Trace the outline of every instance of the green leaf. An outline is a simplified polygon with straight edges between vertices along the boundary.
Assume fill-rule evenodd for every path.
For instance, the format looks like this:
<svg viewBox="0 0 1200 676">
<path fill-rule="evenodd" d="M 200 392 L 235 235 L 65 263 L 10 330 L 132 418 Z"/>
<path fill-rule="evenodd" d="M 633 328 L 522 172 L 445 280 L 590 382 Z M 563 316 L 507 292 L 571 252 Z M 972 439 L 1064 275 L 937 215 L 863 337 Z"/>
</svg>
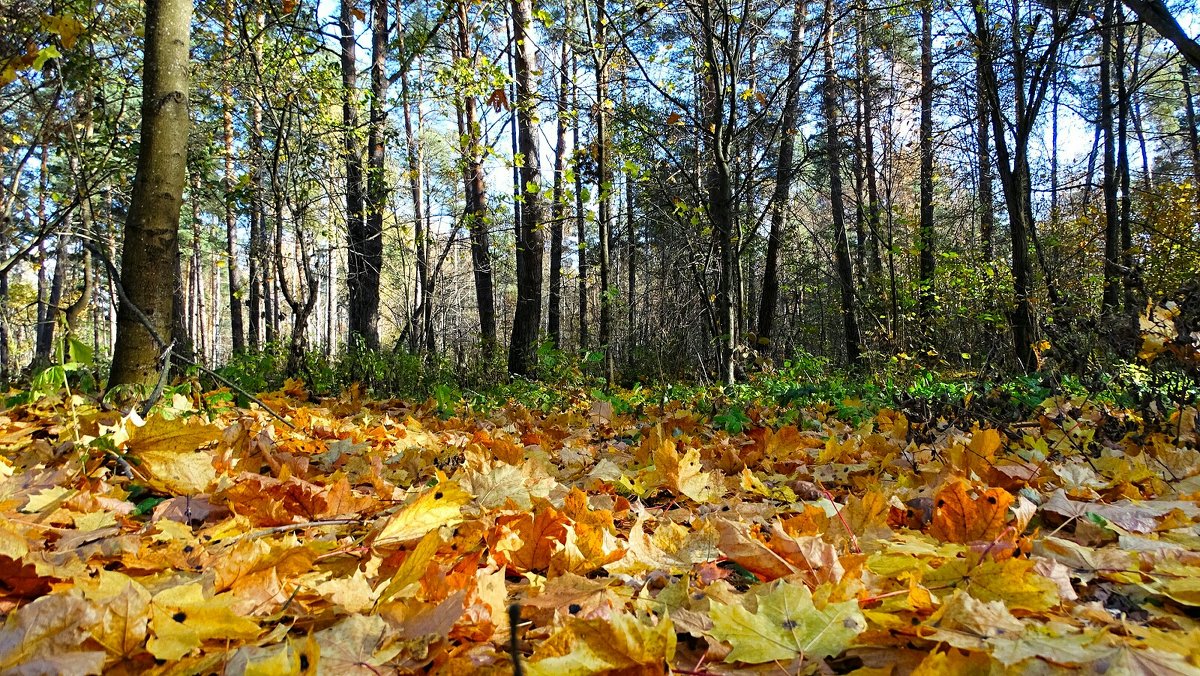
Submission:
<svg viewBox="0 0 1200 676">
<path fill-rule="evenodd" d="M 73 337 L 68 340 L 68 356 L 70 361 L 77 364 L 89 366 L 93 365 L 94 353 L 92 348 Z"/>
<path fill-rule="evenodd" d="M 713 422 L 732 434 L 741 434 L 745 428 L 751 424 L 751 420 L 742 409 L 730 408 L 725 412 L 714 417 Z"/>
</svg>

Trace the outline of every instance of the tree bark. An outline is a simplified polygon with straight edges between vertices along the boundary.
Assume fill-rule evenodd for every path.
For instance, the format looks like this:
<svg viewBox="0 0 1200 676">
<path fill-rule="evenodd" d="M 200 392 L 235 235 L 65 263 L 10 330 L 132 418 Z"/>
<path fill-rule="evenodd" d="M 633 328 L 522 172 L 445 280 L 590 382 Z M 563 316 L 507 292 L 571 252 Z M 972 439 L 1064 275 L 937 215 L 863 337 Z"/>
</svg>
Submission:
<svg viewBox="0 0 1200 676">
<path fill-rule="evenodd" d="M 990 133 L 991 115 L 989 98 L 982 84 L 977 81 L 977 128 L 978 150 L 977 160 L 978 174 L 978 192 L 980 236 L 984 258 L 990 262 L 994 255 L 994 231 L 995 217 Z M 978 62 L 976 71 L 980 73 Z"/>
<path fill-rule="evenodd" d="M 857 367 L 862 361 L 859 331 L 855 310 L 855 292 L 852 266 L 845 220 L 841 178 L 839 126 L 837 103 L 837 74 L 835 65 L 833 40 L 834 24 L 833 0 L 825 0 L 823 49 L 825 70 L 822 86 L 822 95 L 826 126 L 827 146 L 826 150 L 830 187 L 830 194 L 837 274 L 840 288 L 844 344 L 848 363 Z"/>
<path fill-rule="evenodd" d="M 1016 358 L 1025 369 L 1036 367 L 1034 347 L 1035 327 L 1031 298 L 1033 275 L 1029 246 L 1035 227 L 1032 205 L 1032 184 L 1028 153 L 1037 115 L 1044 101 L 1062 43 L 1080 11 L 1081 3 L 1075 2 L 1051 16 L 1051 33 L 1039 56 L 1030 60 L 1030 44 L 1019 16 L 1019 3 L 1013 4 L 1014 14 L 1010 27 L 1011 31 L 1014 115 L 1011 122 L 1003 114 L 993 52 L 996 47 L 985 1 L 973 6 L 978 54 L 979 75 L 988 98 L 1000 180 L 1008 209 L 1011 235 L 1015 306 L 1010 316 Z M 1052 305 L 1057 309 L 1061 305 L 1051 280 L 1047 279 Z M 1013 138 L 1011 147 L 1006 134 L 1011 123 Z"/>
<path fill-rule="evenodd" d="M 1192 177 L 1193 191 L 1197 201 L 1200 201 L 1200 121 L 1197 117 L 1191 85 L 1191 74 L 1186 64 L 1180 64 L 1180 71 L 1185 99 L 1186 124 L 1192 164 Z"/>
<path fill-rule="evenodd" d="M 382 265 L 382 247 L 383 217 L 388 195 L 385 171 L 385 139 L 387 80 L 385 70 L 387 54 L 388 21 L 386 0 L 370 0 L 372 49 L 370 70 L 371 90 L 368 131 L 368 160 L 366 182 L 365 219 L 361 230 L 356 228 L 349 231 L 348 267 L 349 313 L 349 333 L 352 341 L 360 341 L 368 350 L 379 349 L 378 319 L 379 315 L 380 277 Z"/>
<path fill-rule="evenodd" d="M 934 239 L 933 170 L 933 120 L 932 19 L 933 13 L 932 0 L 923 0 L 921 8 L 921 79 L 919 140 L 920 150 L 920 201 L 918 299 L 919 315 L 926 321 L 931 319 L 936 305 L 934 285 L 935 266 Z"/>
<path fill-rule="evenodd" d="M 570 57 L 568 37 L 564 34 L 561 39 L 559 68 L 560 75 L 556 108 L 556 135 L 554 175 L 549 271 L 547 330 L 553 345 L 557 349 L 561 349 L 562 343 L 561 317 L 562 309 L 562 285 L 563 235 L 566 215 L 565 194 L 568 113 L 567 93 L 571 83 L 567 64 Z M 567 0 L 564 10 L 564 23 L 569 26 L 571 22 L 571 1 Z"/>
<path fill-rule="evenodd" d="M 240 264 L 238 254 L 236 197 L 235 190 L 237 181 L 234 166 L 234 141 L 232 71 L 234 57 L 232 36 L 233 32 L 234 7 L 233 0 L 225 0 L 224 7 L 222 44 L 226 51 L 226 71 L 222 85 L 222 101 L 224 156 L 224 216 L 226 231 L 226 252 L 228 267 L 228 294 L 232 349 L 235 354 L 245 351 L 245 330 L 243 322 L 242 303 L 243 293 Z"/>
<path fill-rule="evenodd" d="M 471 238 L 471 248 L 476 296 L 484 357 L 489 360 L 494 356 L 497 346 L 497 337 L 486 201 L 481 133 L 476 116 L 477 103 L 474 95 L 463 95 L 459 102 L 459 132 L 462 144 L 464 189 L 466 197 L 466 219 Z M 458 31 L 458 58 L 473 60 L 470 43 L 468 16 L 468 6 L 465 0 L 459 0 L 457 13 Z"/>
<path fill-rule="evenodd" d="M 733 179 L 730 152 L 734 110 L 725 108 L 729 76 L 718 53 L 721 33 L 709 3 L 703 2 L 699 5 L 705 64 L 704 82 L 707 129 L 703 135 L 707 148 L 709 165 L 706 180 L 707 203 L 708 213 L 719 258 L 719 268 L 715 302 L 717 318 L 719 380 L 726 385 L 736 381 L 734 345 L 736 340 L 736 311 L 734 300 L 735 267 L 737 255 L 734 230 Z"/>
<path fill-rule="evenodd" d="M 863 113 L 863 141 L 864 171 L 867 188 L 867 224 L 870 231 L 870 271 L 872 275 L 880 275 L 883 267 L 880 249 L 880 199 L 877 180 L 878 170 L 875 161 L 874 122 L 874 96 L 871 84 L 872 74 L 867 46 L 865 11 L 860 11 L 858 19 L 859 25 L 858 50 L 859 84 Z"/>
<path fill-rule="evenodd" d="M 540 327 L 543 274 L 544 235 L 542 229 L 544 218 L 536 109 L 536 79 L 534 74 L 539 68 L 530 29 L 532 10 L 530 0 L 512 0 L 513 51 L 515 56 L 516 96 L 514 103 L 517 123 L 520 158 L 521 219 L 518 224 L 516 247 L 517 300 L 511 334 L 508 364 L 510 373 L 529 376 L 536 364 L 537 342 Z"/>
<path fill-rule="evenodd" d="M 403 69 L 400 73 L 401 94 L 408 166 L 407 174 L 410 195 L 413 204 L 414 236 L 416 255 L 416 298 L 421 330 L 414 333 L 414 340 L 411 346 L 414 350 L 425 349 L 431 356 L 435 351 L 435 337 L 433 333 L 433 290 L 429 271 L 429 235 L 425 221 L 423 186 L 424 160 L 420 139 L 413 123 L 413 107 L 420 124 L 420 104 L 412 101 L 408 69 Z M 398 27 L 397 32 L 399 37 L 401 54 L 405 52 L 403 27 Z"/>
<path fill-rule="evenodd" d="M 1120 305 L 1120 224 L 1116 151 L 1116 131 L 1114 127 L 1113 98 L 1113 41 L 1115 0 L 1107 0 L 1101 21 L 1101 27 L 1103 35 L 1100 62 L 1100 123 L 1103 129 L 1103 187 L 1105 214 L 1105 237 L 1103 271 L 1103 292 L 1101 314 L 1110 318 L 1118 312 Z"/>
<path fill-rule="evenodd" d="M 189 126 L 188 103 L 191 0 L 148 0 L 146 5 L 141 140 L 122 257 L 121 283 L 129 302 L 120 305 L 116 346 L 108 387 L 125 384 L 152 387 L 158 379 L 158 359 L 165 346 L 158 341 L 172 341 L 173 289 L 176 281 L 168 278 L 178 258 L 178 226 L 185 180 Z M 145 327 L 130 303 L 135 306 L 150 325 Z"/>
<path fill-rule="evenodd" d="M 607 55 L 606 34 L 608 21 L 606 0 L 596 0 L 595 43 L 599 48 L 593 48 L 593 57 L 596 74 L 596 104 L 593 114 L 596 137 L 597 192 L 598 196 L 597 214 L 599 242 L 599 274 L 600 278 L 599 301 L 600 306 L 599 329 L 599 342 L 604 354 L 605 375 L 609 383 L 613 383 L 615 372 L 611 343 L 612 305 L 610 290 L 611 256 L 610 247 L 613 185 L 610 157 L 611 152 L 608 123 L 609 68 Z"/>
<path fill-rule="evenodd" d="M 1124 312 L 1128 326 L 1136 331 L 1138 310 L 1134 304 L 1133 250 L 1131 216 L 1132 202 L 1128 145 L 1128 130 L 1130 115 L 1130 97 L 1126 74 L 1127 46 L 1125 36 L 1124 7 L 1117 4 L 1115 13 L 1116 37 L 1114 65 L 1117 79 L 1117 171 L 1121 194 L 1119 209 L 1120 229 L 1120 257 Z"/>
<path fill-rule="evenodd" d="M 1163 37 L 1172 42 L 1194 69 L 1200 69 L 1200 45 L 1186 34 L 1177 21 L 1169 12 L 1162 0 L 1123 0 L 1124 4 L 1136 13 L 1140 20 L 1153 28 Z"/>
<path fill-rule="evenodd" d="M 770 204 L 770 222 L 758 316 L 756 348 L 763 352 L 770 351 L 779 294 L 779 262 L 784 226 L 791 193 L 791 184 L 795 172 L 794 163 L 795 138 L 797 133 L 797 113 L 801 81 L 799 72 L 807 9 L 807 0 L 796 0 L 788 50 L 788 81 L 779 129 L 780 140 L 777 155 L 775 182 Z"/>
<path fill-rule="evenodd" d="M 573 146 L 576 155 L 575 170 L 575 210 L 577 245 L 578 291 L 579 306 L 578 311 L 579 323 L 578 330 L 579 348 L 582 352 L 588 348 L 589 340 L 588 313 L 588 296 L 587 279 L 589 272 L 586 219 L 583 200 L 583 172 L 579 162 L 582 158 L 581 135 L 582 117 L 579 113 L 579 88 L 577 78 L 578 56 L 572 53 L 572 81 L 576 83 L 573 89 L 573 109 L 577 112 L 573 129 Z"/>
</svg>

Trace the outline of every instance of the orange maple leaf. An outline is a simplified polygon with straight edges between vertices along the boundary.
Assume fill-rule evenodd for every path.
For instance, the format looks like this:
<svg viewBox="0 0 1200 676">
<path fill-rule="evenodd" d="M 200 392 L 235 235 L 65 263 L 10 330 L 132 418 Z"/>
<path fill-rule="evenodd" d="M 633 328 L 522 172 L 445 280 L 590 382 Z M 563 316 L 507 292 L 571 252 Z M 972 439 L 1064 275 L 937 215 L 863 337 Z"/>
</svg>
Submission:
<svg viewBox="0 0 1200 676">
<path fill-rule="evenodd" d="M 973 499 L 967 492 L 968 483 L 956 481 L 941 488 L 935 496 L 932 522 L 930 532 L 933 536 L 949 542 L 962 543 L 996 540 L 1009 530 L 1007 525 L 1008 509 L 1015 498 L 1002 488 L 989 488 Z"/>
</svg>

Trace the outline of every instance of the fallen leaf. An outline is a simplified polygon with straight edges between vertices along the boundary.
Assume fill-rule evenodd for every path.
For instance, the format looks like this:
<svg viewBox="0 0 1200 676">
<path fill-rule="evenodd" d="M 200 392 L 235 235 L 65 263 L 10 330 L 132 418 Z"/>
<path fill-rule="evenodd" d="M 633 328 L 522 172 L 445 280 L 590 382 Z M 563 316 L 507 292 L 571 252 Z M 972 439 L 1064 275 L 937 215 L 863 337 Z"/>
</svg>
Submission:
<svg viewBox="0 0 1200 676">
<path fill-rule="evenodd" d="M 814 605 L 812 595 L 806 586 L 779 581 L 758 588 L 756 610 L 752 613 L 744 604 L 714 605 L 710 611 L 713 627 L 711 634 L 716 639 L 729 642 L 733 649 L 726 658 L 726 662 L 742 662 L 757 664 L 800 657 L 814 658 L 834 656 L 843 653 L 858 634 L 866 629 L 866 622 L 855 601 L 830 603 L 820 610 Z"/>
</svg>

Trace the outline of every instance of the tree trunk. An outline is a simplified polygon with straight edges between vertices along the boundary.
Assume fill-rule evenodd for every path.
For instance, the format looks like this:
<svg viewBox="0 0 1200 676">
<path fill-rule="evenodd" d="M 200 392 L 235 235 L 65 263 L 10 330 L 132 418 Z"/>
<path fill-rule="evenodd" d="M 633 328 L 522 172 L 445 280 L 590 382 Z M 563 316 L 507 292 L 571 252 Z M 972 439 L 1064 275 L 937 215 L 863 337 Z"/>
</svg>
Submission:
<svg viewBox="0 0 1200 676">
<path fill-rule="evenodd" d="M 604 353 L 605 375 L 609 383 L 613 383 L 615 372 L 611 343 L 612 301 L 610 290 L 611 255 L 610 250 L 610 235 L 612 208 L 612 178 L 607 106 L 609 85 L 609 69 L 607 56 L 606 31 L 608 21 L 606 0 L 596 0 L 596 43 L 601 48 L 594 48 L 593 56 L 596 72 L 596 104 L 593 114 L 596 137 L 597 190 L 598 194 L 597 218 L 598 222 L 600 282 L 599 297 L 600 310 L 599 343 Z"/>
<path fill-rule="evenodd" d="M 550 252 L 547 330 L 555 349 L 562 349 L 561 315 L 562 309 L 562 271 L 564 222 L 566 217 L 565 192 L 568 110 L 567 105 L 567 93 L 571 83 L 567 66 L 569 57 L 569 39 L 564 35 L 561 40 L 559 65 L 560 75 L 556 108 L 556 136 Z M 564 23 L 569 26 L 571 22 L 571 2 L 567 0 L 564 10 Z"/>
<path fill-rule="evenodd" d="M 1080 11 L 1081 3 L 1071 3 L 1066 12 L 1052 14 L 1051 34 L 1041 54 L 1030 63 L 1030 43 L 1018 15 L 1013 17 L 1011 32 L 1014 111 L 1011 149 L 1006 134 L 1009 124 L 1001 109 L 1000 89 L 993 58 L 994 43 L 986 2 L 973 6 L 978 55 L 979 76 L 988 97 L 1000 179 L 1008 209 L 1012 244 L 1012 269 L 1014 280 L 1015 307 L 1010 316 L 1016 358 L 1025 369 L 1036 367 L 1034 347 L 1035 327 L 1031 298 L 1033 274 L 1029 248 L 1029 239 L 1035 227 L 1032 205 L 1032 186 L 1028 155 L 1029 144 L 1038 112 L 1043 102 L 1059 49 Z M 1051 281 L 1047 278 L 1052 304 L 1056 309 L 1061 305 Z M 1020 7 L 1014 2 L 1014 15 Z"/>
<path fill-rule="evenodd" d="M 510 373 L 529 376 L 536 364 L 537 342 L 540 327 L 544 242 L 543 226 L 544 214 L 542 194 L 536 106 L 536 76 L 538 65 L 530 28 L 532 10 L 530 0 L 512 0 L 513 51 L 515 55 L 516 97 L 514 102 L 520 155 L 521 219 L 518 224 L 516 248 L 517 301 L 513 321 L 508 363 Z"/>
<path fill-rule="evenodd" d="M 1124 311 L 1127 324 L 1136 331 L 1139 311 L 1134 302 L 1133 253 L 1131 214 L 1132 202 L 1128 144 L 1128 127 L 1130 116 L 1130 96 L 1126 73 L 1127 48 L 1124 23 L 1124 7 L 1118 3 L 1115 16 L 1116 30 L 1116 46 L 1114 63 L 1117 79 L 1117 110 L 1118 118 L 1117 141 L 1117 169 L 1121 192 L 1119 215 L 1120 221 L 1120 256 Z"/>
<path fill-rule="evenodd" d="M 1153 181 L 1153 168 L 1150 161 L 1141 106 L 1141 59 L 1143 51 L 1145 25 L 1138 24 L 1137 29 L 1130 75 L 1130 79 L 1134 84 L 1134 88 L 1130 94 L 1131 118 L 1138 141 L 1142 170 L 1142 189 L 1147 193 L 1151 192 Z"/>
<path fill-rule="evenodd" d="M 471 238 L 471 248 L 477 304 L 484 357 L 489 360 L 494 356 L 497 346 L 497 336 L 488 226 L 480 127 L 476 117 L 476 100 L 474 95 L 464 95 L 460 101 L 459 134 L 463 144 L 463 175 L 466 200 L 466 219 Z M 458 59 L 472 59 L 466 0 L 460 0 L 457 13 L 458 29 Z"/>
<path fill-rule="evenodd" d="M 370 69 L 371 91 L 368 132 L 368 160 L 364 226 L 349 230 L 348 268 L 349 312 L 349 332 L 352 341 L 361 341 L 367 349 L 376 350 L 380 347 L 378 329 L 383 220 L 388 194 L 385 171 L 385 150 L 384 129 L 386 118 L 387 77 L 385 71 L 387 52 L 387 0 L 371 0 L 371 64 Z"/>
<path fill-rule="evenodd" d="M 798 0 L 795 4 L 788 50 L 788 81 L 779 129 L 780 138 L 776 164 L 775 183 L 770 204 L 770 222 L 758 318 L 756 348 L 763 352 L 770 350 L 779 295 L 779 259 L 785 221 L 791 193 L 791 185 L 794 174 L 794 151 L 797 128 L 797 112 L 801 81 L 799 70 L 806 19 L 807 0 Z"/>
<path fill-rule="evenodd" d="M 734 346 L 736 338 L 736 321 L 734 299 L 735 268 L 737 253 L 734 234 L 734 214 L 731 158 L 729 153 L 733 111 L 726 108 L 727 86 L 727 75 L 718 54 L 719 27 L 708 3 L 702 3 L 700 15 L 703 30 L 705 67 L 704 76 L 704 104 L 707 108 L 707 131 L 703 134 L 709 156 L 709 166 L 706 181 L 708 215 L 719 258 L 719 268 L 715 302 L 717 318 L 719 380 L 725 384 L 733 384 L 736 379 Z"/>
<path fill-rule="evenodd" d="M 34 350 L 33 367 L 39 368 L 47 363 L 50 352 L 49 343 L 52 339 L 53 325 L 53 310 L 48 301 L 47 256 L 44 236 L 37 243 L 38 257 L 36 288 L 36 317 L 34 331 Z M 48 232 L 50 227 L 47 207 L 49 199 L 49 143 L 43 140 L 40 154 L 37 209 L 38 222 L 41 232 Z"/>
<path fill-rule="evenodd" d="M 512 86 L 508 93 L 509 100 L 514 103 L 510 107 L 509 124 L 511 152 L 514 159 L 511 172 L 512 192 L 513 224 L 514 237 L 519 238 L 522 228 L 523 203 L 521 197 L 524 191 L 521 183 L 520 168 L 515 160 L 519 153 L 518 126 L 515 103 L 517 99 L 516 85 L 514 73 L 514 56 L 512 47 L 515 43 L 511 21 L 511 17 L 505 15 L 505 39 L 510 48 L 505 51 L 507 73 Z"/>
<path fill-rule="evenodd" d="M 875 162 L 874 123 L 874 103 L 871 82 L 872 75 L 870 64 L 866 31 L 866 11 L 860 7 L 857 19 L 858 23 L 857 40 L 860 97 L 862 102 L 863 116 L 863 141 L 864 171 L 867 188 L 867 224 L 871 234 L 870 261 L 870 271 L 872 275 L 880 275 L 883 266 L 880 251 L 880 201 L 877 180 L 878 172 Z"/>
<path fill-rule="evenodd" d="M 1104 316 L 1112 318 L 1118 312 L 1120 304 L 1120 224 L 1116 159 L 1116 131 L 1114 127 L 1113 98 L 1113 25 L 1116 0 L 1107 0 L 1101 21 L 1102 37 L 1102 47 L 1100 61 L 1100 123 L 1103 129 L 1103 188 L 1105 212 L 1105 238 L 1103 272 L 1103 294 L 1101 312 Z"/>
<path fill-rule="evenodd" d="M 228 293 L 232 349 L 235 354 L 245 352 L 245 331 L 243 323 L 242 302 L 243 291 L 238 253 L 236 200 L 235 194 L 236 178 L 234 166 L 234 142 L 232 73 L 226 71 L 222 88 L 224 161 L 224 215 L 226 230 L 226 251 L 228 266 Z M 224 5 L 223 45 L 226 50 L 226 69 L 231 71 L 234 57 L 232 36 L 233 30 L 234 5 L 232 0 L 225 0 Z"/>
<path fill-rule="evenodd" d="M 583 172 L 580 163 L 581 157 L 580 132 L 583 117 L 579 114 L 579 90 L 577 75 L 578 56 L 573 53 L 571 67 L 573 87 L 573 109 L 577 112 L 573 129 L 573 146 L 576 155 L 575 170 L 575 209 L 577 245 L 578 291 L 579 306 L 578 310 L 579 324 L 578 328 L 579 350 L 587 350 L 589 342 L 588 321 L 588 295 L 587 280 L 589 269 L 587 241 L 586 217 L 583 201 Z"/>
<path fill-rule="evenodd" d="M 173 290 L 176 281 L 169 278 L 178 256 L 178 226 L 185 180 L 188 135 L 189 37 L 192 4 L 190 0 L 148 0 L 146 5 L 141 140 L 129 214 L 125 226 L 125 241 L 122 258 L 121 283 L 129 302 L 120 305 L 116 346 L 108 387 L 125 384 L 152 387 L 158 378 L 158 358 L 172 338 Z"/>
<path fill-rule="evenodd" d="M 858 324 L 855 314 L 855 293 L 852 266 L 845 220 L 841 178 L 840 153 L 840 142 L 838 133 L 837 74 L 835 67 L 833 37 L 835 19 L 832 0 L 825 0 L 825 21 L 823 42 L 825 66 L 822 93 L 826 125 L 827 145 L 826 149 L 829 178 L 837 274 L 840 288 L 845 349 L 848 363 L 857 367 L 862 361 Z"/>
<path fill-rule="evenodd" d="M 989 98 L 982 84 L 977 81 L 977 128 L 978 150 L 977 162 L 978 172 L 978 192 L 980 236 L 984 258 L 990 262 L 994 255 L 994 231 L 995 217 L 990 133 L 991 115 Z M 977 73 L 980 67 L 977 62 Z"/>
<path fill-rule="evenodd" d="M 1139 20 L 1154 28 L 1161 36 L 1171 41 L 1192 67 L 1200 70 L 1200 44 L 1195 40 L 1190 38 L 1167 8 L 1162 0 L 1123 0 L 1125 5 L 1134 11 Z"/>
<path fill-rule="evenodd" d="M 1180 71 L 1185 99 L 1186 124 L 1192 164 L 1192 179 L 1193 191 L 1197 201 L 1200 201 L 1200 121 L 1197 117 L 1191 84 L 1191 74 L 1186 64 L 1180 64 Z"/>
<path fill-rule="evenodd" d="M 426 228 L 422 186 L 423 170 L 423 153 L 419 137 L 413 123 L 413 109 L 415 105 L 418 124 L 420 119 L 420 104 L 412 101 L 407 68 L 400 71 L 401 96 L 408 168 L 409 190 L 413 205 L 414 235 L 416 254 L 416 298 L 421 330 L 414 333 L 413 350 L 425 349 L 431 356 L 435 351 L 433 329 L 432 325 L 433 293 L 429 271 L 429 236 Z M 405 53 L 403 26 L 397 28 L 401 54 Z"/>
<path fill-rule="evenodd" d="M 354 0 L 340 0 L 340 59 L 343 90 L 342 95 L 343 150 L 346 178 L 346 210 L 345 215 L 348 245 L 347 268 L 348 309 L 352 329 L 348 348 L 356 348 L 353 331 L 356 327 L 360 332 L 364 329 L 358 322 L 362 315 L 354 309 L 361 306 L 361 295 L 364 281 L 361 277 L 363 258 L 362 241 L 366 226 L 364 217 L 365 195 L 362 154 L 357 142 L 358 126 L 358 108 Z M 368 336 L 358 333 L 365 341 Z"/>
<path fill-rule="evenodd" d="M 935 306 L 934 276 L 935 272 L 934 237 L 933 175 L 932 114 L 933 103 L 932 58 L 932 0 L 923 0 L 921 7 L 921 78 L 919 142 L 920 146 L 920 197 L 918 307 L 920 315 L 925 322 L 932 318 Z"/>
</svg>

